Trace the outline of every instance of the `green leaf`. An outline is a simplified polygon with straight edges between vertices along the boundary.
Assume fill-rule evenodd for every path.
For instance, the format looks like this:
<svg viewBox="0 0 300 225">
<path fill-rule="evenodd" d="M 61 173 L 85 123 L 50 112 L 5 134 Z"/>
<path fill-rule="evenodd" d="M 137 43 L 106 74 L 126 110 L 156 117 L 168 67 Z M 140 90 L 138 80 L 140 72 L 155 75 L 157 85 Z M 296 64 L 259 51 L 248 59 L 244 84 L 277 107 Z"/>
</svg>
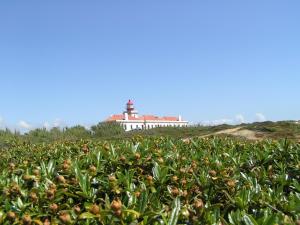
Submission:
<svg viewBox="0 0 300 225">
<path fill-rule="evenodd" d="M 272 215 L 271 216 L 270 215 L 262 225 L 275 225 L 276 223 L 276 216 Z"/>
<path fill-rule="evenodd" d="M 99 216 L 100 215 L 95 215 L 89 212 L 85 212 L 81 214 L 80 213 L 79 219 L 89 219 L 98 218 Z"/>
<path fill-rule="evenodd" d="M 254 218 L 250 215 L 245 214 L 243 217 L 243 221 L 244 221 L 246 225 L 258 225 L 258 224 Z"/>
<path fill-rule="evenodd" d="M 138 202 L 138 212 L 143 213 L 144 213 L 148 202 L 148 193 L 146 190 L 142 192 Z"/>
<path fill-rule="evenodd" d="M 134 210 L 129 209 L 125 209 L 127 210 L 124 210 L 124 212 L 128 212 L 128 213 L 136 215 L 138 218 L 140 215 L 140 213 Z"/>
<path fill-rule="evenodd" d="M 152 170 L 153 175 L 154 179 L 159 181 L 160 179 L 160 167 L 158 163 L 156 161 Z"/>
<path fill-rule="evenodd" d="M 23 209 L 24 204 L 23 203 L 20 197 L 18 197 L 17 200 L 17 205 L 19 209 Z"/>
<path fill-rule="evenodd" d="M 108 195 L 106 192 L 105 197 L 105 207 L 106 209 L 110 209 L 110 203 L 111 205 L 110 200 Z"/>
<path fill-rule="evenodd" d="M 170 219 L 168 222 L 168 225 L 176 225 L 178 220 L 180 210 L 181 206 L 180 199 L 178 197 L 174 200 L 173 204 L 173 208 Z"/>
<path fill-rule="evenodd" d="M 228 219 L 231 224 L 235 225 L 236 224 L 235 219 L 234 220 L 231 214 L 228 214 Z"/>
<path fill-rule="evenodd" d="M 39 225 L 43 225 L 43 222 L 37 219 L 36 219 L 32 221 L 34 222 L 32 223 Z"/>
</svg>

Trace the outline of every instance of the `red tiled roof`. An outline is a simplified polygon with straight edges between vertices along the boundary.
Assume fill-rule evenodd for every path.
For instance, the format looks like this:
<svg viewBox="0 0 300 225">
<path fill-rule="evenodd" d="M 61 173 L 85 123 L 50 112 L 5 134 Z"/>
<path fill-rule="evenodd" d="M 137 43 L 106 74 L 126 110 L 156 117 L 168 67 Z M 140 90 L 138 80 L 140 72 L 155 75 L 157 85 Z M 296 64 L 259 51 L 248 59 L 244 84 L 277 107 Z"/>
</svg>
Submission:
<svg viewBox="0 0 300 225">
<path fill-rule="evenodd" d="M 111 121 L 120 120 L 124 119 L 124 115 L 120 114 L 121 115 L 113 115 L 108 118 L 107 121 Z"/>
<path fill-rule="evenodd" d="M 142 115 L 144 116 L 140 116 L 137 118 L 130 116 L 128 116 L 128 120 L 143 121 L 150 121 L 148 120 L 155 121 L 178 121 L 178 118 L 176 117 L 169 117 L 171 116 L 164 117 L 160 117 L 152 115 Z M 109 121 L 124 120 L 125 118 L 123 114 L 119 114 L 117 115 L 113 115 L 111 116 L 106 120 Z"/>
</svg>

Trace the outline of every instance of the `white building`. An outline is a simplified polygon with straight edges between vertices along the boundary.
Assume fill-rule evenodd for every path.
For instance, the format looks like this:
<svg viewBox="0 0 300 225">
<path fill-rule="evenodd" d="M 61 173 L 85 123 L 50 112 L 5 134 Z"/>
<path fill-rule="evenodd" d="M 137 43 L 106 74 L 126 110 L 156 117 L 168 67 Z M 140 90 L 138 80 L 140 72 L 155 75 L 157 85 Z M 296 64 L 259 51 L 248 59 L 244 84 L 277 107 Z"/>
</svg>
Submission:
<svg viewBox="0 0 300 225">
<path fill-rule="evenodd" d="M 186 121 L 182 120 L 181 116 L 175 117 L 166 116 L 164 117 L 160 117 L 152 115 L 147 115 L 139 116 L 137 111 L 134 108 L 133 103 L 130 99 L 126 105 L 126 111 L 123 112 L 123 114 L 119 114 L 110 116 L 106 121 L 114 121 L 120 123 L 124 128 L 127 131 L 138 129 L 149 129 L 157 127 L 183 127 L 188 125 L 188 121 Z"/>
</svg>

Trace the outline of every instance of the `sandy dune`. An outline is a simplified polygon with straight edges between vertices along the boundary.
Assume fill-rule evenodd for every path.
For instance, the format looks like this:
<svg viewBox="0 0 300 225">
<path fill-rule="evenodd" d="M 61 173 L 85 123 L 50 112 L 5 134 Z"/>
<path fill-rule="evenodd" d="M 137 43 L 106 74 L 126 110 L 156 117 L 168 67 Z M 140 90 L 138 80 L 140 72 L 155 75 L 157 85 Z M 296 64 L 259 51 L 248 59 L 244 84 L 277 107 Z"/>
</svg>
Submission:
<svg viewBox="0 0 300 225">
<path fill-rule="evenodd" d="M 228 134 L 236 136 L 244 137 L 250 140 L 260 140 L 259 133 L 251 130 L 245 129 L 242 128 L 244 127 L 238 127 L 236 128 L 223 130 L 215 133 L 213 134 Z"/>
</svg>

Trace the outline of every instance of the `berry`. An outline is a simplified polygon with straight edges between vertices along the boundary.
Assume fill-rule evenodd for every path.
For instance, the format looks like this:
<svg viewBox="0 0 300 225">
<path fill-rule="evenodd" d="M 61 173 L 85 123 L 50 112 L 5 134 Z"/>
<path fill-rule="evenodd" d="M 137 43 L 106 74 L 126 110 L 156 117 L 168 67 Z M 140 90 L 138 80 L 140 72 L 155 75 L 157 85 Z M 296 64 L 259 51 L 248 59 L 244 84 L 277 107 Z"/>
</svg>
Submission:
<svg viewBox="0 0 300 225">
<path fill-rule="evenodd" d="M 89 211 L 93 214 L 96 215 L 98 215 L 100 213 L 100 209 L 98 205 L 94 204 L 94 206 L 93 204 Z"/>
</svg>

